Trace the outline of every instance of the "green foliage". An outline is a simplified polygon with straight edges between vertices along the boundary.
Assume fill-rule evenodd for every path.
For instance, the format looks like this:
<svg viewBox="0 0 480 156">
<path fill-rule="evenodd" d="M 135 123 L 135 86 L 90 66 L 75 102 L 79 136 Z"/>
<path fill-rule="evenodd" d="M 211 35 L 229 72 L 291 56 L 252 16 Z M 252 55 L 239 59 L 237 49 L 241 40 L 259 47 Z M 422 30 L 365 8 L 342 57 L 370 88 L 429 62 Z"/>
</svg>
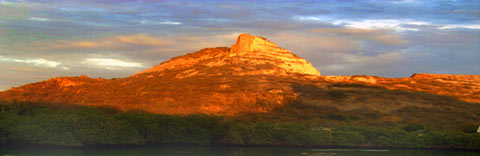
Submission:
<svg viewBox="0 0 480 156">
<path fill-rule="evenodd" d="M 476 133 L 476 132 L 479 127 L 479 125 L 473 124 L 465 124 L 460 126 L 460 130 L 466 133 Z"/>
<path fill-rule="evenodd" d="M 0 140 L 5 141 L 10 141 L 49 145 L 68 146 L 101 145 L 118 145 L 122 144 L 139 145 L 152 143 L 167 144 L 202 144 L 249 145 L 278 145 L 301 146 L 333 146 L 366 147 L 413 148 L 441 148 L 464 149 L 480 149 L 480 134 L 474 133 L 435 131 L 429 131 L 424 134 L 414 131 L 422 127 L 417 124 L 411 124 L 401 129 L 397 129 L 366 127 L 335 127 L 331 129 L 311 127 L 305 124 L 290 122 L 281 123 L 263 122 L 244 123 L 227 119 L 223 117 L 204 115 L 189 115 L 183 116 L 152 114 L 144 112 L 122 112 L 108 108 L 69 106 L 71 107 L 54 107 L 28 103 L 5 103 L 0 105 Z M 338 119 L 351 117 L 341 115 Z"/>
<path fill-rule="evenodd" d="M 342 127 L 334 130 L 333 130 L 332 134 L 333 138 L 333 142 L 335 145 L 346 146 L 353 146 L 358 145 L 365 144 L 366 141 L 364 136 L 360 133 L 360 131 L 354 128 L 350 127 Z"/>
<path fill-rule="evenodd" d="M 424 129 L 424 126 L 417 123 L 412 123 L 408 125 L 404 127 L 403 126 L 403 130 L 410 132 Z"/>
<path fill-rule="evenodd" d="M 215 143 L 221 144 L 240 145 L 245 144 L 245 141 L 243 133 L 245 132 L 246 128 L 242 125 L 237 122 L 229 121 L 222 121 L 218 123 L 214 129 L 213 133 L 215 134 L 213 139 Z"/>
<path fill-rule="evenodd" d="M 11 130 L 11 126 L 12 126 L 14 122 L 11 117 L 10 119 L 9 116 L 9 115 L 2 110 L 0 110 L 0 143 L 3 147 L 5 145 L 7 138 L 9 135 Z M 1 104 L 0 106 L 1 108 Z"/>
<path fill-rule="evenodd" d="M 291 145 L 298 146 L 311 145 L 329 142 L 329 139 L 324 131 L 313 131 L 308 127 L 306 125 L 294 123 L 279 124 L 269 123 L 257 123 L 244 128 L 243 135 L 245 140 L 244 144 L 251 145 Z"/>
<path fill-rule="evenodd" d="M 68 113 L 70 115 L 66 116 L 70 119 L 73 129 L 74 128 L 73 132 L 80 142 L 87 144 L 102 144 L 106 145 L 111 144 L 143 144 L 144 141 L 139 133 L 133 126 L 129 126 L 125 121 L 115 119 L 114 116 L 106 114 L 107 113 L 97 110 L 85 110 L 83 111 L 75 111 Z"/>
<path fill-rule="evenodd" d="M 71 121 L 61 116 L 55 116 L 48 113 L 38 113 L 40 114 L 31 117 L 29 116 L 21 116 L 18 123 L 12 132 L 12 138 L 15 140 L 20 140 L 26 142 L 40 144 L 48 144 L 66 146 L 82 146 L 82 143 L 75 139 L 75 136 L 73 132 L 73 127 L 69 125 Z"/>
</svg>

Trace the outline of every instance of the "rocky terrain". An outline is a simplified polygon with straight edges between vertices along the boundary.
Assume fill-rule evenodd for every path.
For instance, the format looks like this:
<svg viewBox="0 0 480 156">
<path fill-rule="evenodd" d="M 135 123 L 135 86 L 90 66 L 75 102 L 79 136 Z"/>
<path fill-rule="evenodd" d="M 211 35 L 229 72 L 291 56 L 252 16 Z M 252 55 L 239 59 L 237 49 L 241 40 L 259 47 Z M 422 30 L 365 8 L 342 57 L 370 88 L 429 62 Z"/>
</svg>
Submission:
<svg viewBox="0 0 480 156">
<path fill-rule="evenodd" d="M 404 78 L 385 78 L 373 76 L 360 75 L 354 76 L 324 76 L 325 80 L 334 83 L 360 83 L 373 86 L 378 86 L 387 88 L 391 90 L 403 90 L 413 92 L 423 92 L 440 95 L 451 96 L 467 102 L 480 103 L 480 75 L 459 75 L 437 74 L 433 74 L 421 73 L 419 74 L 413 74 L 412 76 Z"/>
<path fill-rule="evenodd" d="M 264 112 L 283 105 L 286 101 L 294 99 L 295 95 L 291 90 L 290 83 L 313 79 L 317 78 L 320 74 L 309 62 L 263 38 L 246 34 L 241 34 L 232 48 L 208 48 L 169 60 L 149 69 L 125 78 L 108 80 L 102 79 L 93 79 L 85 76 L 75 77 L 63 77 L 55 78 L 42 82 L 30 84 L 16 88 L 0 93 L 0 99 L 13 100 L 41 101 L 99 106 L 112 106 L 123 110 L 140 109 L 157 113 L 181 114 L 196 113 L 221 114 L 235 114 L 243 112 Z"/>
<path fill-rule="evenodd" d="M 251 34 L 241 34 L 238 38 L 236 43 L 230 48 L 223 48 L 205 49 L 197 52 L 174 58 L 154 67 L 138 73 L 134 75 L 138 75 L 148 73 L 161 72 L 167 70 L 183 70 L 183 72 L 179 73 L 177 78 L 184 78 L 194 76 L 204 76 L 208 75 L 203 69 L 196 70 L 195 67 L 202 66 L 207 68 L 211 68 L 227 66 L 232 72 L 231 74 L 236 76 L 257 75 L 291 76 L 297 74 L 308 76 L 319 76 L 320 72 L 313 67 L 309 62 L 284 49 L 277 47 L 276 44 L 271 42 L 264 38 L 250 35 Z M 228 71 L 221 71 L 216 75 L 228 74 Z"/>
<path fill-rule="evenodd" d="M 201 113 L 221 115 L 235 115 L 247 113 L 265 113 L 280 109 L 292 103 L 300 103 L 306 106 L 308 112 L 323 107 L 334 108 L 339 111 L 368 110 L 388 114 L 385 120 L 400 121 L 405 119 L 400 115 L 392 115 L 401 110 L 413 107 L 417 108 L 449 110 L 456 113 L 463 112 L 468 115 L 461 118 L 479 119 L 480 114 L 474 111 L 480 109 L 480 76 L 472 75 L 413 74 L 410 78 L 385 78 L 373 76 L 323 76 L 306 60 L 282 48 L 262 37 L 253 36 L 249 34 L 241 34 L 234 45 L 230 47 L 208 48 L 171 59 L 151 68 L 128 77 L 116 79 L 95 79 L 84 76 L 76 77 L 59 77 L 10 89 L 0 93 L 0 100 L 40 101 L 95 106 L 108 106 L 118 108 L 122 110 L 143 110 L 154 113 L 181 114 Z"/>
</svg>

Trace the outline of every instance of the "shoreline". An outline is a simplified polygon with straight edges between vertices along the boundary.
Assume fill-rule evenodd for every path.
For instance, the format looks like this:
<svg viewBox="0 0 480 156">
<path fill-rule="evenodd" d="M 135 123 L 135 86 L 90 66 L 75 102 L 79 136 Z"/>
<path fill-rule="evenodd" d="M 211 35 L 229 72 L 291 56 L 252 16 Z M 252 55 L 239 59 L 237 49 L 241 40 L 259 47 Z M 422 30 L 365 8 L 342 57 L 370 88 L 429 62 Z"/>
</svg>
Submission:
<svg viewBox="0 0 480 156">
<path fill-rule="evenodd" d="M 100 150 L 109 149 L 131 149 L 140 148 L 163 147 L 212 147 L 235 148 L 277 148 L 281 147 L 288 148 L 316 149 L 347 149 L 370 150 L 431 150 L 454 151 L 463 151 L 480 152 L 480 149 L 472 149 L 450 148 L 441 147 L 425 148 L 408 148 L 373 146 L 350 146 L 328 145 L 305 145 L 301 146 L 295 145 L 266 145 L 268 144 L 260 145 L 246 145 L 224 144 L 207 144 L 203 145 L 197 144 L 173 143 L 163 144 L 153 143 L 140 145 L 128 144 L 104 145 L 85 145 L 81 147 L 64 146 L 56 145 L 47 145 L 27 143 L 11 143 L 6 146 L 6 150 L 13 149 L 60 149 L 83 150 L 95 150 L 102 149 Z M 4 148 L 1 145 L 0 148 Z"/>
</svg>

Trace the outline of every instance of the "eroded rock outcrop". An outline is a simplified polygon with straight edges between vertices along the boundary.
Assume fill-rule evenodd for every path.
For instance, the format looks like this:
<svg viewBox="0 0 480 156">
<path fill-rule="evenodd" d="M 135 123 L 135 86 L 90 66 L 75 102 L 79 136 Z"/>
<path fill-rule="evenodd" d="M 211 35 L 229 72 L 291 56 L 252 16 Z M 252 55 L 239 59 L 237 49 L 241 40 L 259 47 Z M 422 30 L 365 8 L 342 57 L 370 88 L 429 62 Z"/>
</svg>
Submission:
<svg viewBox="0 0 480 156">
<path fill-rule="evenodd" d="M 255 36 L 248 34 L 240 34 L 236 42 L 228 51 L 225 49 L 205 49 L 195 53 L 189 54 L 171 59 L 171 60 L 136 74 L 134 75 L 156 72 L 161 72 L 167 69 L 183 70 L 195 66 L 219 67 L 220 66 L 235 66 L 235 68 L 231 68 L 235 75 L 271 75 L 286 76 L 294 74 L 313 76 L 320 76 L 320 72 L 311 65 L 311 63 L 287 50 L 280 48 L 274 43 L 267 40 L 266 38 Z M 179 78 L 183 78 L 196 75 L 205 75 L 205 72 L 193 69 L 189 69 L 188 72 L 180 73 Z"/>
<path fill-rule="evenodd" d="M 230 57 L 239 57 L 240 60 L 248 62 L 251 64 L 271 64 L 275 65 L 279 67 L 287 73 L 293 73 L 309 75 L 320 76 L 320 72 L 314 67 L 309 62 L 302 58 L 297 56 L 289 51 L 279 47 L 276 44 L 269 41 L 265 38 L 256 36 L 253 36 L 249 34 L 241 34 L 238 38 L 236 44 L 232 45 L 230 52 Z"/>
<path fill-rule="evenodd" d="M 231 47 L 206 48 L 196 52 L 177 57 L 146 70 L 125 78 L 111 79 L 93 79 L 85 76 L 75 77 L 59 77 L 40 82 L 29 84 L 0 93 L 0 100 L 18 100 L 55 102 L 94 106 L 109 106 L 125 110 L 140 109 L 155 113 L 178 114 L 186 114 L 199 113 L 223 115 L 234 115 L 243 113 L 266 112 L 280 108 L 293 101 L 303 103 L 306 110 L 328 107 L 335 107 L 340 110 L 371 109 L 382 112 L 390 112 L 412 106 L 426 108 L 433 108 L 446 99 L 439 96 L 416 95 L 419 91 L 433 94 L 450 96 L 468 102 L 480 102 L 480 76 L 468 75 L 415 74 L 406 78 L 385 78 L 374 76 L 320 76 L 320 72 L 307 61 L 280 47 L 264 38 L 242 33 Z M 455 109 L 456 104 L 461 102 L 451 100 L 448 109 Z M 409 93 L 397 92 L 390 90 L 405 90 Z"/>
</svg>

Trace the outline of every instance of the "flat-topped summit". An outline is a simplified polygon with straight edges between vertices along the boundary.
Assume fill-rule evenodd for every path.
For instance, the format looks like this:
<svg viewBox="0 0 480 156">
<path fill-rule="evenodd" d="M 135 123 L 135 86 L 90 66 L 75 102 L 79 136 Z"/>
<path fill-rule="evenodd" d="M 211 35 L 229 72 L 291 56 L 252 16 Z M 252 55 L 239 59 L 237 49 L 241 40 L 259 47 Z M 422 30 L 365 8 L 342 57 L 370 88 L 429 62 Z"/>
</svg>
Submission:
<svg viewBox="0 0 480 156">
<path fill-rule="evenodd" d="M 231 46 L 230 51 L 230 56 L 237 56 L 245 54 L 249 52 L 262 51 L 270 50 L 268 48 L 276 49 L 278 48 L 276 44 L 267 40 L 266 38 L 255 36 L 248 34 L 244 33 L 239 35 L 235 44 Z"/>
<path fill-rule="evenodd" d="M 448 109 L 454 109 L 458 106 L 467 106 L 455 99 L 465 102 L 480 103 L 480 77 L 476 75 L 458 75 L 418 74 L 405 78 L 385 78 L 374 76 L 323 76 L 306 60 L 264 38 L 242 33 L 231 47 L 206 48 L 196 52 L 173 58 L 149 69 L 125 78 L 109 79 L 95 79 L 84 76 L 76 77 L 61 77 L 17 87 L 7 91 L 0 92 L 0 100 L 18 101 L 36 101 L 94 106 L 108 106 L 126 110 L 140 109 L 150 112 L 172 114 L 192 114 L 199 113 L 225 115 L 232 115 L 244 113 L 273 111 L 293 102 L 297 106 L 309 110 L 322 110 L 327 107 L 334 107 L 339 110 L 369 109 L 385 113 L 401 111 L 412 106 L 428 109 L 438 106 Z"/>
<path fill-rule="evenodd" d="M 310 76 L 320 76 L 320 72 L 307 61 L 285 49 L 279 47 L 274 43 L 269 41 L 263 37 L 254 36 L 249 34 L 240 34 L 237 39 L 236 43 L 232 45 L 230 49 L 220 48 L 214 48 L 204 49 L 197 52 L 174 58 L 168 61 L 136 74 L 135 75 L 154 72 L 161 72 L 167 69 L 172 70 L 187 70 L 190 72 L 177 75 L 182 78 L 205 73 L 196 69 L 189 69 L 196 67 L 194 66 L 220 67 L 224 66 L 230 68 L 231 71 L 235 71 L 232 75 L 266 75 L 289 76 L 303 75 Z"/>
</svg>

